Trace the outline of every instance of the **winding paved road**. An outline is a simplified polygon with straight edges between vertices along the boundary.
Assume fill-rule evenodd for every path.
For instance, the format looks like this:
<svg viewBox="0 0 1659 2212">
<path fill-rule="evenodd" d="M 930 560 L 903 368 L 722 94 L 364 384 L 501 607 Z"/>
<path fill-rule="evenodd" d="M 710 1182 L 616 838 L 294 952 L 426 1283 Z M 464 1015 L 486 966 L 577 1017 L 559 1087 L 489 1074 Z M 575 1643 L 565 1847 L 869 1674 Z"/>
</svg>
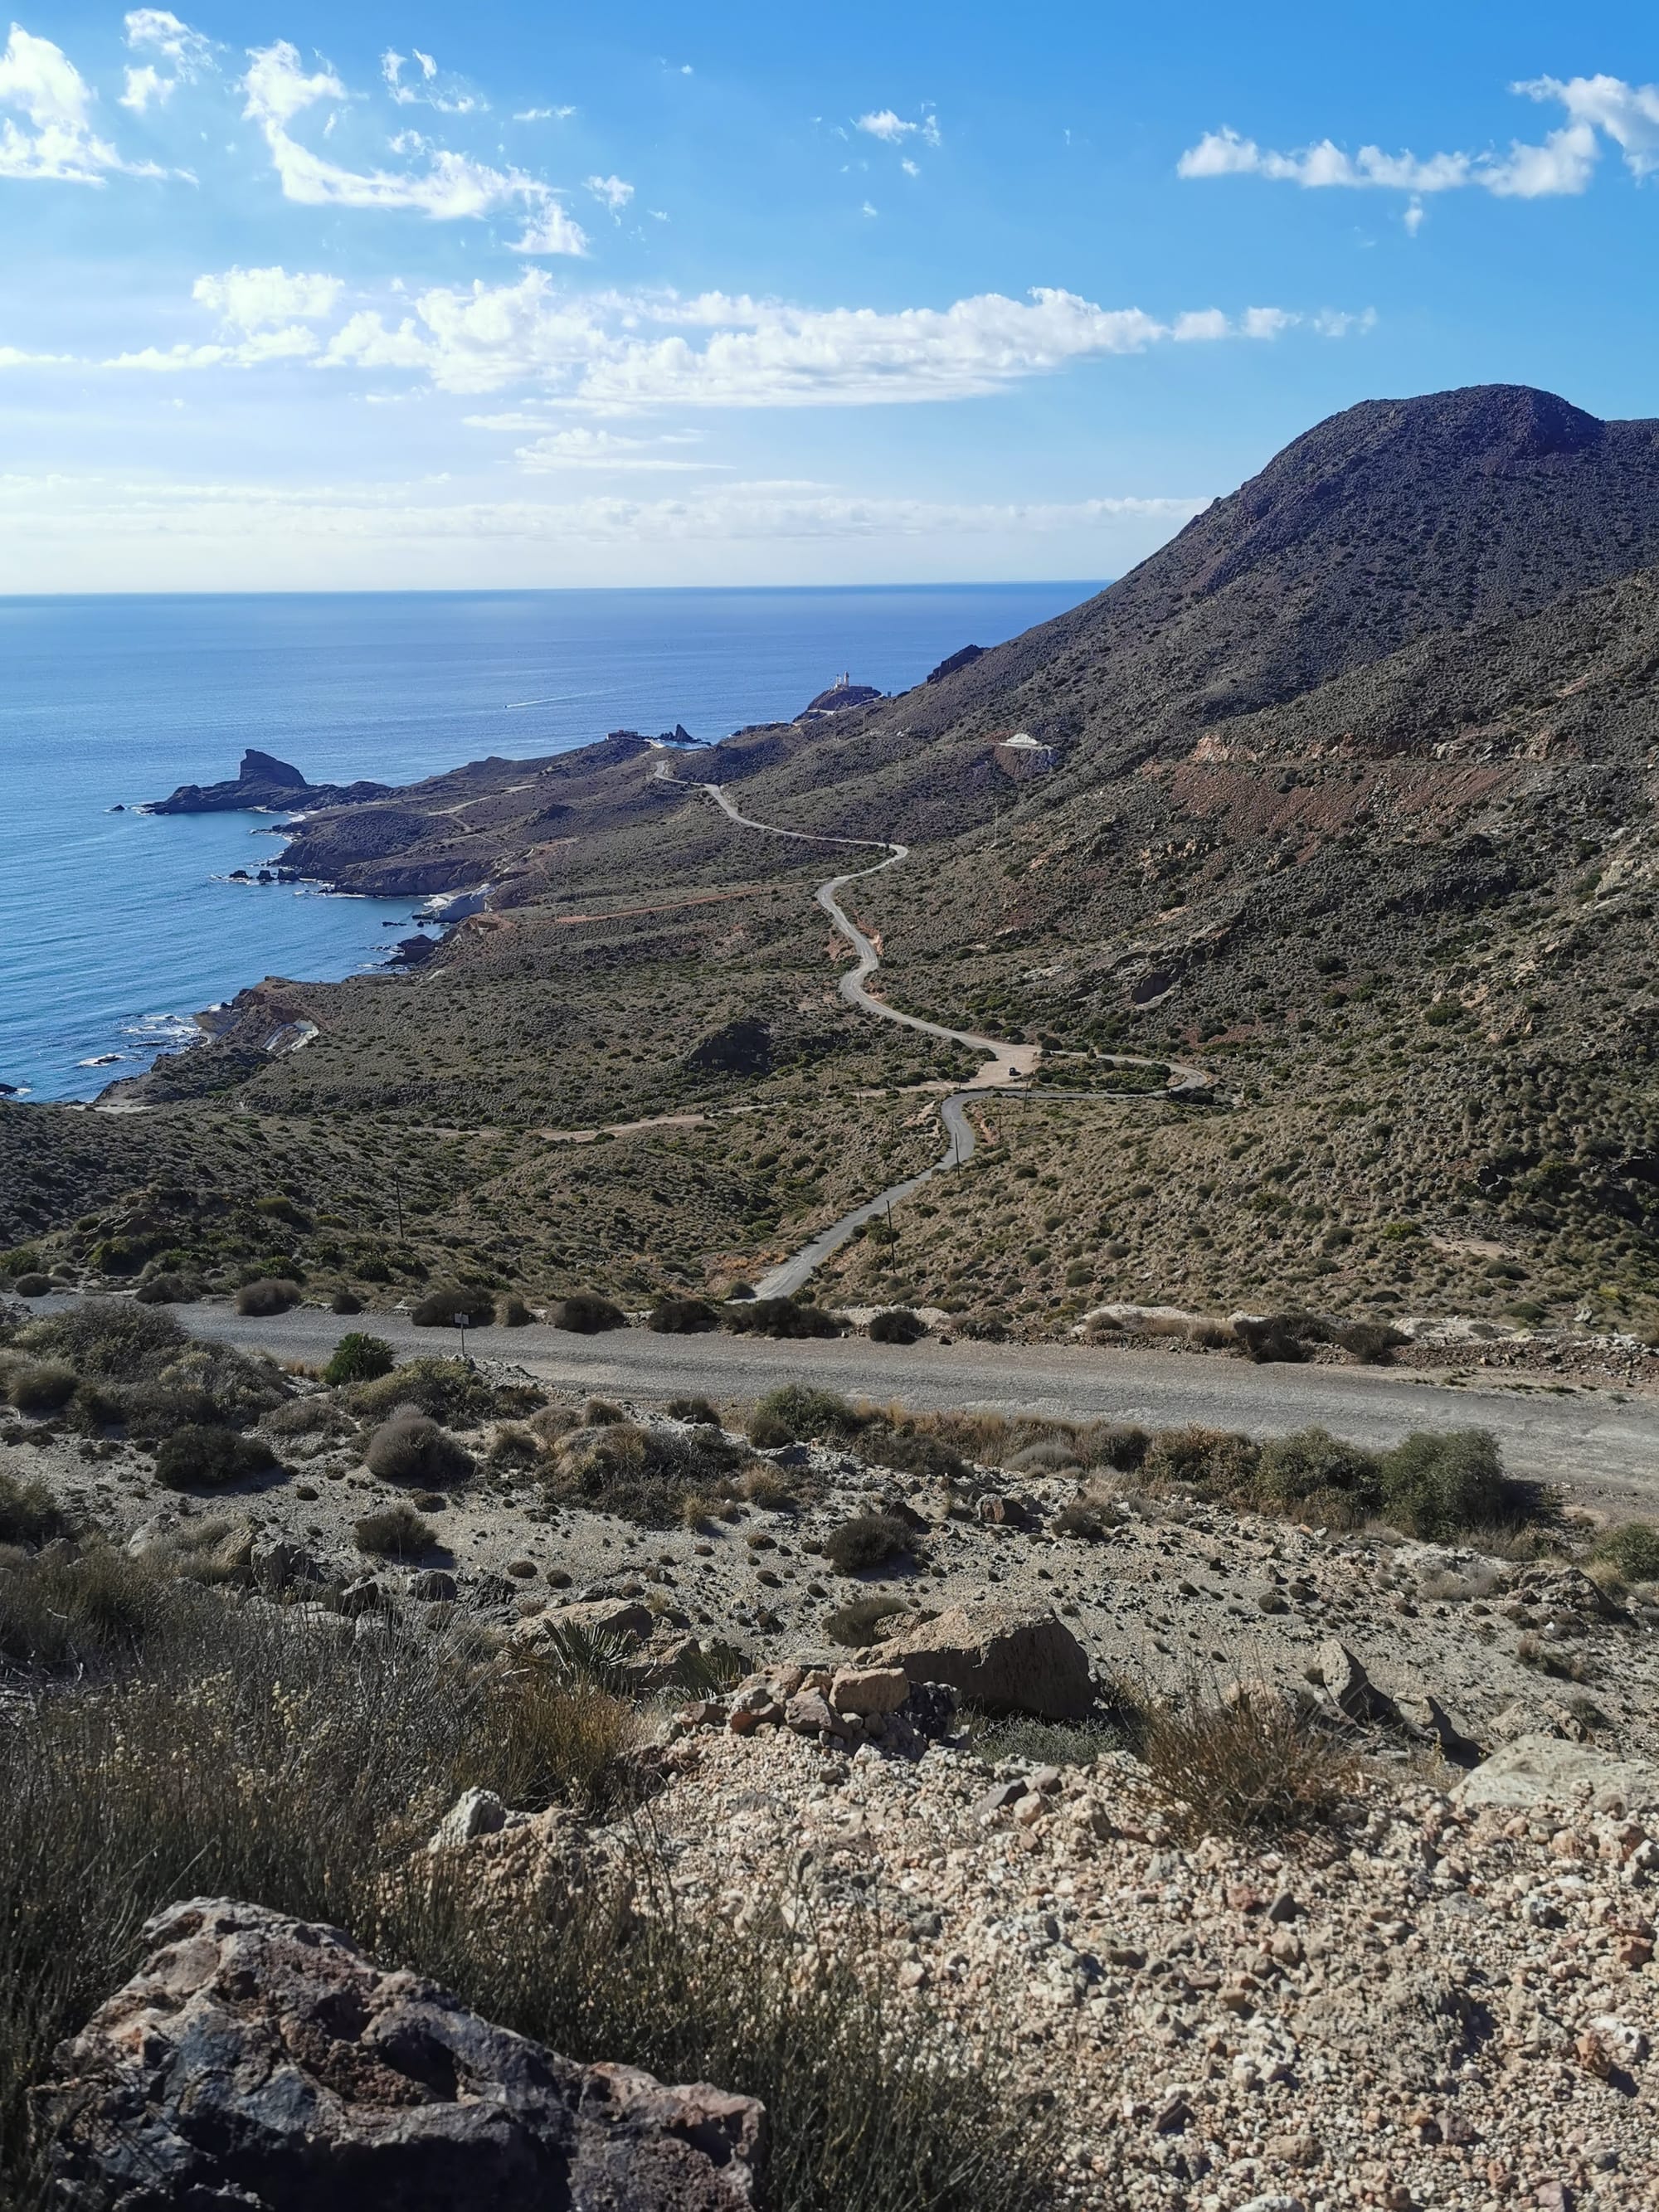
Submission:
<svg viewBox="0 0 1659 2212">
<path fill-rule="evenodd" d="M 869 1223 L 917 1193 L 939 1174 L 960 1167 L 973 1157 L 978 1139 L 966 1108 L 975 1097 L 991 1091 L 1048 1101 L 1100 1103 L 1112 1095 L 1028 1086 L 1042 1056 L 1040 1046 L 1002 1041 L 952 1028 L 902 1011 L 871 994 L 866 985 L 879 966 L 879 949 L 844 910 L 838 895 L 848 886 L 906 860 L 911 848 L 897 842 L 799 832 L 745 816 L 732 804 L 720 784 L 706 781 L 701 787 L 736 826 L 795 842 L 884 851 L 885 857 L 861 869 L 847 871 L 817 887 L 816 900 L 855 954 L 855 964 L 840 977 L 838 989 L 848 1004 L 871 1015 L 988 1056 L 971 1083 L 943 1099 L 940 1111 L 949 1148 L 934 1164 L 879 1192 L 830 1224 L 791 1257 L 762 1275 L 754 1287 L 761 1297 L 789 1296 L 802 1287 L 822 1264 Z M 1120 1099 L 1214 1095 L 1211 1079 L 1203 1069 L 1128 1054 L 1113 1054 L 1108 1063 L 1115 1066 L 1168 1066 L 1172 1081 L 1160 1092 L 1115 1094 Z M 655 771 L 661 780 L 678 781 L 665 763 Z"/>
</svg>

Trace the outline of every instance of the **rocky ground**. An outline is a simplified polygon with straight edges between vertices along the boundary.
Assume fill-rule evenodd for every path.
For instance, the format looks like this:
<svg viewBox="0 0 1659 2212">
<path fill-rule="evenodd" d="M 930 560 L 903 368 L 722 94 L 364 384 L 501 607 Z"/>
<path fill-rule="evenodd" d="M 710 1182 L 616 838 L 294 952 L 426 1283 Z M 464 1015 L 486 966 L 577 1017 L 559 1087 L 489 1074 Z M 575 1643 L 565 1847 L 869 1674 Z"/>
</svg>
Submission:
<svg viewBox="0 0 1659 2212">
<path fill-rule="evenodd" d="M 1361 1777 L 1337 1828 L 1265 1850 L 1212 1838 L 1180 1842 L 1136 1762 L 1121 1755 L 1063 1769 L 934 1745 L 915 1759 L 812 1746 L 784 1727 L 752 1739 L 699 1731 L 653 1817 L 676 1845 L 676 1884 L 737 1919 L 758 1909 L 792 1869 L 804 1916 L 857 1928 L 872 1967 L 899 1990 L 924 1989 L 972 2030 L 992 2020 L 1012 2038 L 1001 2055 L 1058 2124 L 1066 2203 L 1221 2207 L 1454 2206 L 1651 2204 L 1659 2184 L 1651 2040 L 1659 2032 L 1659 1981 L 1651 1967 L 1659 1796 L 1632 1814 L 1629 1781 L 1600 1787 L 1595 1762 L 1538 1789 L 1407 1772 Z"/>
<path fill-rule="evenodd" d="M 1333 1533 L 1136 1487 L 1133 1477 L 1085 1476 L 1060 1442 L 1023 1445 L 1024 1468 L 970 1467 L 966 1483 L 892 1472 L 845 1450 L 799 1443 L 756 1453 L 731 1413 L 729 1433 L 646 1411 L 546 1395 L 573 1426 L 616 1420 L 676 1441 L 723 1437 L 741 1496 L 693 1526 L 640 1527 L 611 1514 L 550 1503 L 533 1467 L 502 1460 L 497 1443 L 522 1423 L 490 1423 L 458 1436 L 480 1468 L 474 1479 L 415 1493 L 440 1542 L 419 1564 L 453 1574 L 466 1601 L 503 1626 L 550 1619 L 572 1601 L 647 1603 L 668 1629 L 732 1639 L 765 1659 L 833 1656 L 827 1621 L 855 1597 L 882 1596 L 902 1620 L 952 1606 L 1053 1607 L 1072 1628 L 1098 1674 L 1175 1686 L 1186 1680 L 1305 1682 L 1330 1638 L 1343 1642 L 1390 1695 L 1439 1701 L 1460 1734 L 1484 1745 L 1536 1729 L 1659 1751 L 1659 1611 L 1639 1590 L 1613 1598 L 1566 1557 L 1493 1559 L 1468 1547 L 1412 1543 L 1384 1527 Z M 281 1459 L 276 1472 L 206 1495 L 161 1488 L 143 1449 L 58 1434 L 55 1424 L 0 1411 L 0 1468 L 43 1479 L 67 1507 L 126 1541 L 281 1541 L 298 1548 L 321 1583 L 355 1583 L 376 1571 L 354 1534 L 361 1518 L 410 1496 L 410 1485 L 379 1480 L 362 1462 L 368 1431 L 313 1390 L 319 1425 L 298 1432 L 288 1407 L 266 1427 Z M 896 1510 L 916 1522 L 915 1557 L 879 1577 L 837 1577 L 823 1557 L 829 1534 L 853 1515 Z M 1083 1486 L 1100 1504 L 1092 1536 L 1064 1534 L 1060 1517 Z M 1586 1516 L 1570 1524 L 1581 1542 L 1593 1531 Z M 482 1372 L 513 1378 L 510 1365 L 489 1362 Z M 402 1569 L 380 1576 L 395 1592 Z"/>
<path fill-rule="evenodd" d="M 652 1838 L 678 1895 L 746 1928 L 775 1913 L 799 1942 L 848 1948 L 894 1997 L 940 2012 L 1053 2130 L 1064 2203 L 1269 2212 L 1658 2204 L 1653 1888 L 1659 1872 L 1659 1587 L 1621 1583 L 1597 1563 L 1587 1516 L 1540 1535 L 1431 1546 L 1378 1525 L 1337 1531 L 1230 1509 L 1079 1461 L 1062 1424 L 988 1430 L 985 1457 L 900 1471 L 856 1445 L 750 1440 L 738 1407 L 658 1410 L 574 1401 L 496 1361 L 477 1370 L 501 1417 L 451 1425 L 472 1464 L 438 1489 L 380 1480 L 364 1462 L 374 1422 L 301 1372 L 252 1431 L 279 1454 L 275 1470 L 211 1493 L 161 1487 L 153 1452 L 9 1409 L 0 1415 L 0 1473 L 39 1480 L 80 1524 L 224 1583 L 232 1602 L 303 1607 L 311 1619 L 473 1636 L 527 1656 L 580 1644 L 641 1706 Z M 1135 1722 L 1173 1707 L 1280 1714 L 1322 1748 L 1319 1802 L 1285 1832 L 1253 1834 L 1173 1794 Z M 474 1794 L 437 1839 L 507 1886 L 574 1853 L 622 1857 L 639 1843 L 629 1816 L 586 1826 L 568 1810 L 527 1815 Z M 562 1499 L 549 1470 L 588 1464 L 629 1437 L 712 1471 L 708 1498 L 656 1527 Z M 909 1551 L 878 1570 L 833 1571 L 836 1532 L 872 1512 L 899 1518 Z M 440 1540 L 416 1557 L 366 1555 L 356 1523 L 411 1498 Z"/>
</svg>

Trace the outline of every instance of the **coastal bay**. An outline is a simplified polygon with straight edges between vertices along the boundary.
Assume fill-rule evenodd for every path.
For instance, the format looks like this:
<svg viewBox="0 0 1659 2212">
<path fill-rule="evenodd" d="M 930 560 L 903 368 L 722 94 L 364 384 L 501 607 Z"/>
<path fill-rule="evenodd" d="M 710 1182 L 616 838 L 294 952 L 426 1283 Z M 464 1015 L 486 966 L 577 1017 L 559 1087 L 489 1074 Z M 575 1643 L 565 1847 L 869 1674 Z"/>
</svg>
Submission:
<svg viewBox="0 0 1659 2212">
<path fill-rule="evenodd" d="M 136 811 L 186 781 L 210 785 L 232 775 L 248 746 L 295 763 L 314 782 L 408 782 L 488 756 L 518 759 L 559 752 L 623 725 L 716 738 L 745 723 L 794 713 L 843 665 L 885 690 L 913 682 L 950 651 L 1012 635 L 1086 595 L 1090 584 L 804 591 L 679 591 L 9 599 L 0 600 L 0 767 L 7 803 L 0 813 L 0 1081 L 33 1100 L 88 1099 L 194 1036 L 194 1016 L 269 975 L 330 981 L 374 965 L 408 927 L 410 898 L 333 897 L 319 884 L 256 882 L 283 851 L 282 817 L 236 811 L 161 817 Z"/>
</svg>

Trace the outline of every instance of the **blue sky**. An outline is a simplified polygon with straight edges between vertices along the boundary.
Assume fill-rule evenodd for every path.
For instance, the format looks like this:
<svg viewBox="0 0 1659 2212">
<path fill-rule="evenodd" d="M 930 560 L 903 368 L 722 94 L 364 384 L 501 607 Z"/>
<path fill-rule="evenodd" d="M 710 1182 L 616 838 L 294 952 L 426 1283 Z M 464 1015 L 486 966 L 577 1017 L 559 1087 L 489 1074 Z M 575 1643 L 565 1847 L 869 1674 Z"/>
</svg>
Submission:
<svg viewBox="0 0 1659 2212">
<path fill-rule="evenodd" d="M 1492 380 L 1540 383 L 1603 415 L 1656 415 L 1655 245 L 1659 214 L 1659 34 L 1650 7 L 1259 5 L 882 4 L 556 7 L 285 1 L 164 9 L 18 0 L 0 83 L 0 592 L 1002 579 L 1120 574 L 1314 420 L 1360 398 Z"/>
</svg>

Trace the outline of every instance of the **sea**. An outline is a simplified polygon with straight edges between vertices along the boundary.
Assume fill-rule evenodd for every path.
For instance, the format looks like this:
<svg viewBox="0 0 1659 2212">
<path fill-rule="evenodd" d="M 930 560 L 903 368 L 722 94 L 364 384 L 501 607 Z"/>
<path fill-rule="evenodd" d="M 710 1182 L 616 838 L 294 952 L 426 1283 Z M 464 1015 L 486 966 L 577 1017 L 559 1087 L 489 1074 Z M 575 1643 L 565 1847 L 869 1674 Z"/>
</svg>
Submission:
<svg viewBox="0 0 1659 2212">
<path fill-rule="evenodd" d="M 319 887 L 230 880 L 281 855 L 281 817 L 246 813 L 158 817 L 138 810 L 181 784 L 233 778 L 248 745 L 294 763 L 312 781 L 411 781 L 489 755 L 527 758 L 569 750 L 621 726 L 718 739 L 748 724 L 791 718 L 843 672 L 889 692 L 908 687 L 963 644 L 995 645 L 1064 611 L 1101 587 L 1091 580 L 983 586 L 184 596 L 0 597 L 0 1080 L 15 1097 L 84 1101 L 198 1035 L 192 1017 L 266 976 L 332 981 L 381 963 L 415 911 L 412 902 L 339 896 Z"/>
</svg>

